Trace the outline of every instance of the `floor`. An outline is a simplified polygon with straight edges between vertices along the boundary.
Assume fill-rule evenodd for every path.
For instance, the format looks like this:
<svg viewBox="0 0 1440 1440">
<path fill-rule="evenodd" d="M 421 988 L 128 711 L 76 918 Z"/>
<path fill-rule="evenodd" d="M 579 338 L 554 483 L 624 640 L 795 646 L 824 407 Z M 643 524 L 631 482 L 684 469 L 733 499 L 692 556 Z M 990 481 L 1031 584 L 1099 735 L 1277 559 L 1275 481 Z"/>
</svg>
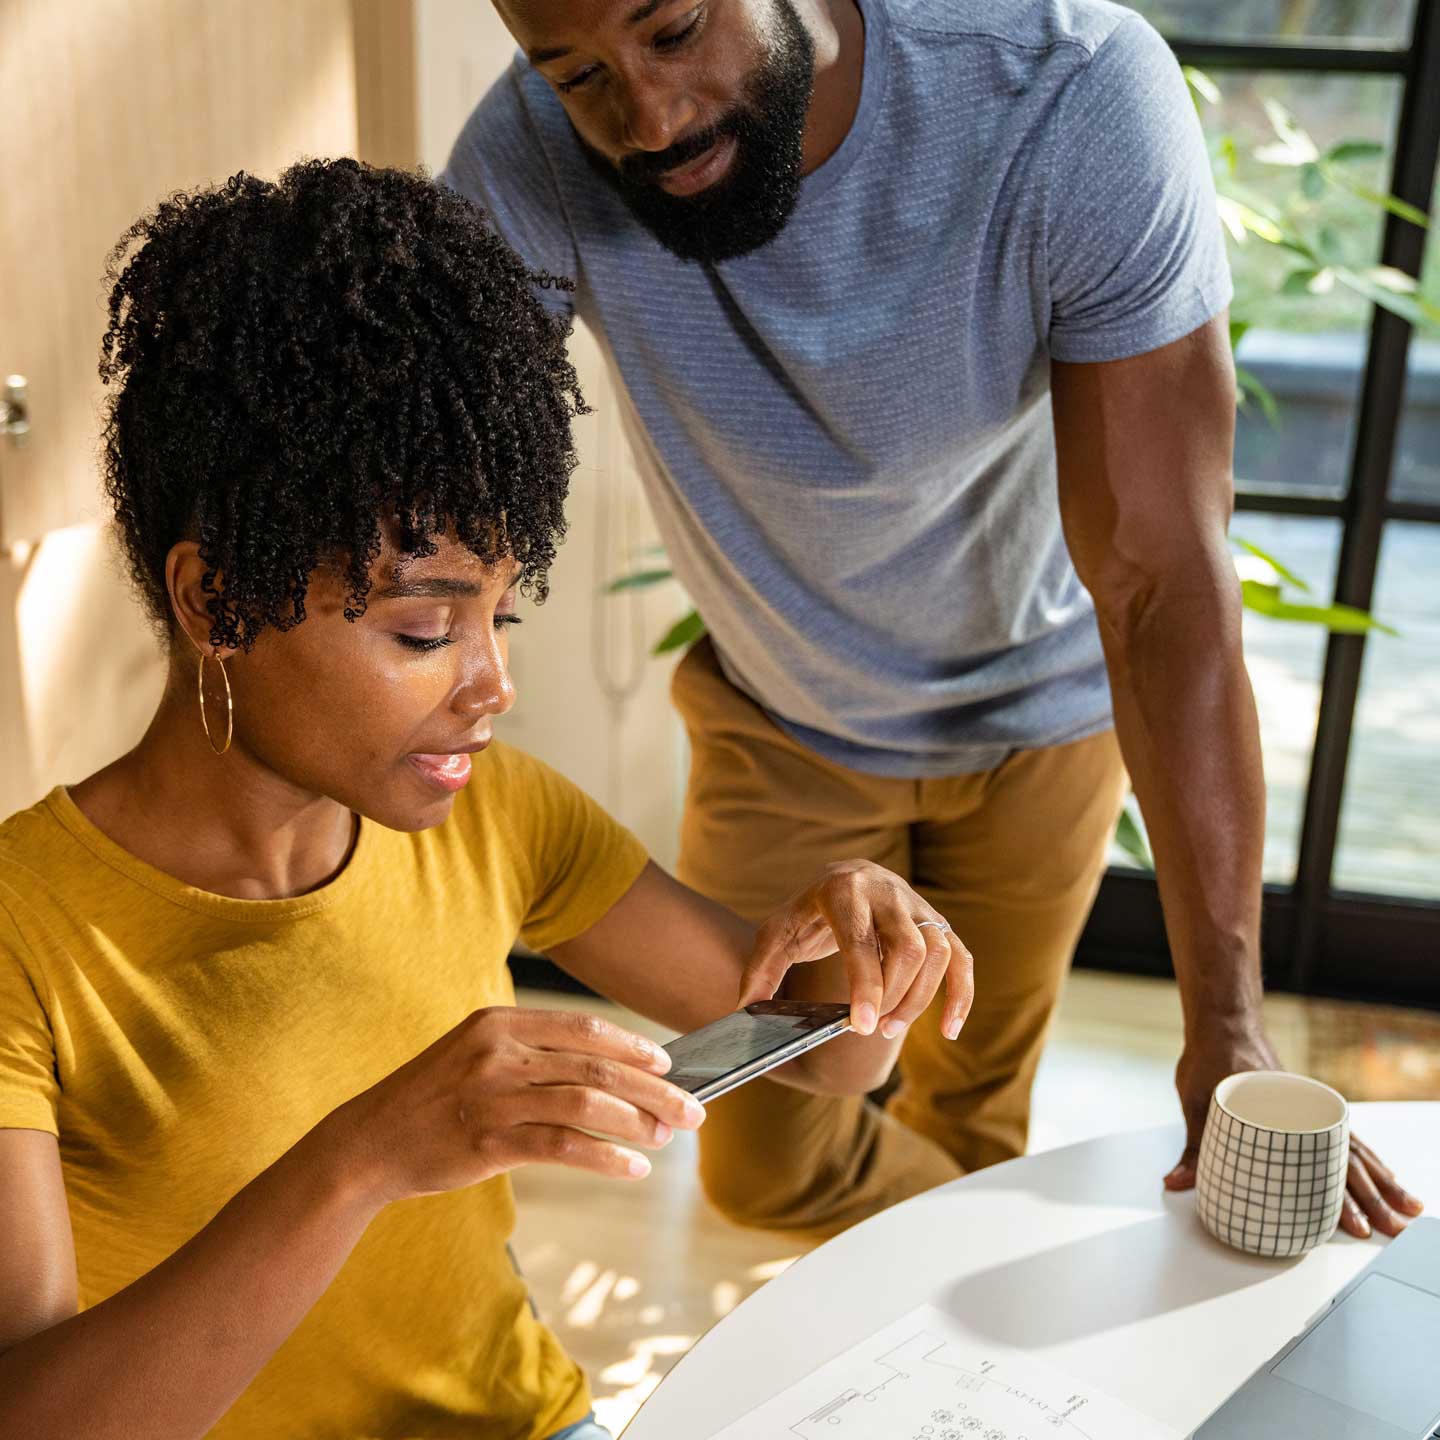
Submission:
<svg viewBox="0 0 1440 1440">
<path fill-rule="evenodd" d="M 514 1177 L 521 1215 L 515 1246 L 542 1313 L 591 1377 L 599 1420 L 618 1433 L 668 1370 L 707 1328 L 801 1253 L 792 1239 L 731 1227 L 708 1210 L 695 1180 L 694 1137 L 682 1134 L 656 1157 L 651 1178 L 635 1186 L 607 1186 L 583 1173 L 533 1166 Z M 1171 1084 L 1182 1031 L 1178 994 L 1171 982 L 1077 972 L 1070 979 L 1036 1085 L 1031 1149 L 1041 1150 L 1113 1131 L 1172 1122 L 1177 1116 Z M 1332 1083 L 1354 1100 L 1440 1098 L 1440 1014 L 1274 996 L 1267 998 L 1267 1025 L 1285 1066 Z M 520 1005 L 595 1007 L 660 1040 L 670 1033 L 609 1006 L 549 993 L 521 992 Z"/>
</svg>

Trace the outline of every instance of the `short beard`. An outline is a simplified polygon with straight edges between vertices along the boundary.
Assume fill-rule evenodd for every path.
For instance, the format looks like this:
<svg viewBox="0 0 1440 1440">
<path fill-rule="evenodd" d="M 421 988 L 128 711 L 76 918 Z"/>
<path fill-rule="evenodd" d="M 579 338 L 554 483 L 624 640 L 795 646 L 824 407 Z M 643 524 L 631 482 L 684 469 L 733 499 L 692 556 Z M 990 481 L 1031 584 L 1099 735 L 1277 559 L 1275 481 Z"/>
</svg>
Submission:
<svg viewBox="0 0 1440 1440">
<path fill-rule="evenodd" d="M 632 213 L 669 250 L 681 260 L 712 264 L 742 256 L 770 242 L 782 231 L 797 203 L 801 184 L 804 127 L 814 84 L 814 43 L 790 0 L 774 0 L 776 39 L 771 52 L 748 78 L 741 101 L 726 117 L 661 152 L 630 155 L 618 166 L 581 144 L 593 167 L 616 189 Z M 728 175 L 695 196 L 673 196 L 659 187 L 658 177 L 694 161 L 718 141 L 733 137 L 737 148 Z"/>
</svg>

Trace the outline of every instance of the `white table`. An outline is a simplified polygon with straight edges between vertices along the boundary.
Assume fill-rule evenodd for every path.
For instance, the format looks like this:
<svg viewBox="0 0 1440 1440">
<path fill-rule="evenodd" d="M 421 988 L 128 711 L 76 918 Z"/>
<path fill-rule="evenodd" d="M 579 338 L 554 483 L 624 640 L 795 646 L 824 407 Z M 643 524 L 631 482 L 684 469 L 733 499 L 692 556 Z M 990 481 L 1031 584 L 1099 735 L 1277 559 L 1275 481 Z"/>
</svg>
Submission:
<svg viewBox="0 0 1440 1440">
<path fill-rule="evenodd" d="M 1342 1234 L 1296 1261 L 1249 1258 L 1212 1240 L 1195 1217 L 1193 1192 L 1170 1196 L 1160 1182 L 1183 1148 L 1179 1125 L 1109 1136 L 996 1166 L 895 1206 L 829 1241 L 762 1288 L 716 1325 L 670 1373 L 624 1432 L 625 1440 L 702 1440 L 923 1302 L 946 1309 L 976 1338 L 1015 1345 L 1187 1434 L 1372 1258 L 1383 1239 L 1360 1242 Z M 1440 1103 L 1377 1103 L 1352 1106 L 1352 1127 L 1440 1214 Z"/>
</svg>

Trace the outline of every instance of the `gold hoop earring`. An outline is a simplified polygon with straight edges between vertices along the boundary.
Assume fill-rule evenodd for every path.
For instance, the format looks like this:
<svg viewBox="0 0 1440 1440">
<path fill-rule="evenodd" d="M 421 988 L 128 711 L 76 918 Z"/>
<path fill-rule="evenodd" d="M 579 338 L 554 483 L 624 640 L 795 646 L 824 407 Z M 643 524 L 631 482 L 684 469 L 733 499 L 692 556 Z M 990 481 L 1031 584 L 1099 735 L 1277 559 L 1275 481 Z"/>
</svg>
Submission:
<svg viewBox="0 0 1440 1440">
<path fill-rule="evenodd" d="M 217 655 L 207 657 L 201 649 L 197 674 L 197 694 L 204 733 L 212 751 L 218 756 L 227 753 L 233 739 L 233 698 L 227 671 L 221 658 Z M 220 668 L 225 687 L 226 709 L 226 731 L 224 744 L 217 748 L 209 727 L 204 694 L 204 666 L 207 658 L 213 658 Z"/>
</svg>

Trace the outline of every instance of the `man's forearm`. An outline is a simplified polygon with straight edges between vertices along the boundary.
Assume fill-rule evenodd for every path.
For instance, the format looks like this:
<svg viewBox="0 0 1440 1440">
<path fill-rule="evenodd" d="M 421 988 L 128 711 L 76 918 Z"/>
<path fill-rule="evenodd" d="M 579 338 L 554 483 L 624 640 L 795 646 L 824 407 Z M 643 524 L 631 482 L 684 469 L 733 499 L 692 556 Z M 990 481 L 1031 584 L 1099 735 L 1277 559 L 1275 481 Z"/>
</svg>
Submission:
<svg viewBox="0 0 1440 1440">
<path fill-rule="evenodd" d="M 360 1237 L 376 1208 L 329 1158 L 332 1152 L 316 1130 L 243 1189 L 199 1233 L 161 1264 L 107 1300 L 0 1353 L 0 1436 L 151 1437 L 155 1440 L 188 1440 L 208 1432 L 322 1294 Z"/>
<path fill-rule="evenodd" d="M 1265 799 L 1257 716 L 1241 649 L 1239 596 L 1224 551 L 1216 561 L 1164 582 L 1124 609 L 1100 615 L 1120 743 L 1150 836 L 1169 939 L 1189 1032 L 1201 1020 L 1258 1023 L 1261 993 L 1259 938 Z"/>
</svg>

